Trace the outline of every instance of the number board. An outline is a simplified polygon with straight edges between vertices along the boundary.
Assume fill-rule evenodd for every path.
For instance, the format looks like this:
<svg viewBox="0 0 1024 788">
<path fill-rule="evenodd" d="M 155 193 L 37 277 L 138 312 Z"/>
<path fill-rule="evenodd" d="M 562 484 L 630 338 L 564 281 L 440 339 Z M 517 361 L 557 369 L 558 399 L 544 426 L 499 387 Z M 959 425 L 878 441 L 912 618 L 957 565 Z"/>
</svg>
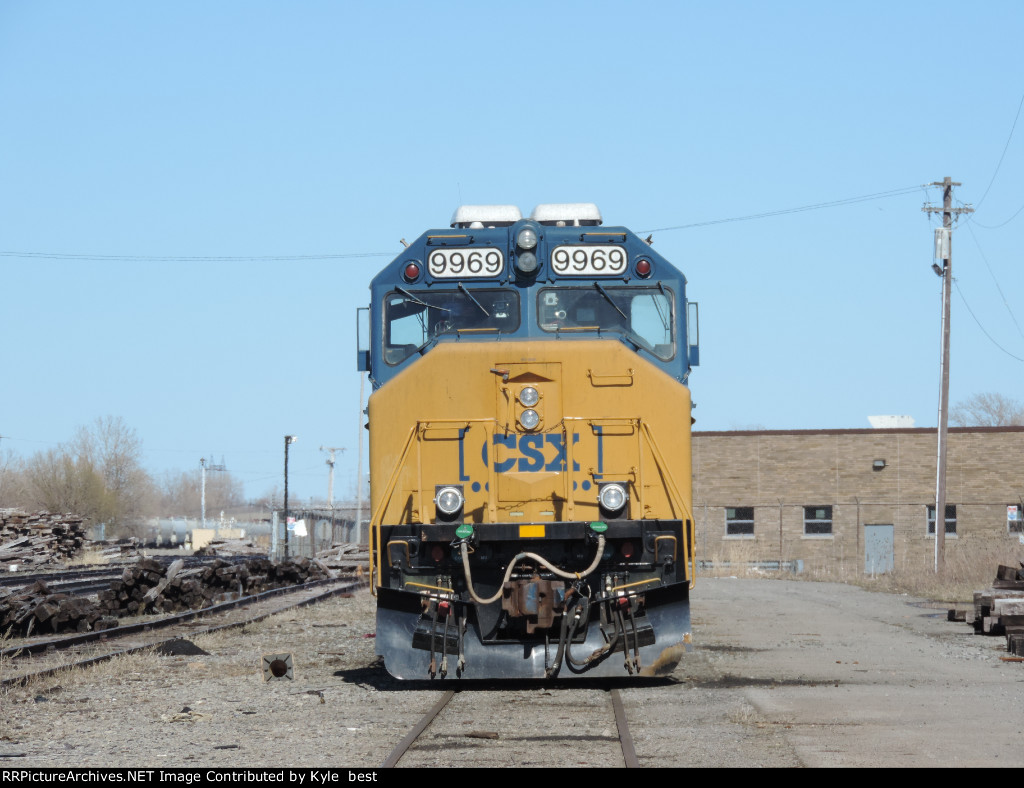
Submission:
<svg viewBox="0 0 1024 788">
<path fill-rule="evenodd" d="M 495 277 L 503 270 L 504 259 L 501 251 L 492 247 L 464 247 L 459 249 L 439 249 L 431 252 L 428 259 L 428 269 L 431 277 L 438 278 Z"/>
<path fill-rule="evenodd" d="M 615 245 L 566 245 L 557 247 L 553 251 L 551 257 L 552 268 L 555 274 L 562 276 L 618 276 L 626 271 L 628 257 L 624 249 Z"/>
</svg>

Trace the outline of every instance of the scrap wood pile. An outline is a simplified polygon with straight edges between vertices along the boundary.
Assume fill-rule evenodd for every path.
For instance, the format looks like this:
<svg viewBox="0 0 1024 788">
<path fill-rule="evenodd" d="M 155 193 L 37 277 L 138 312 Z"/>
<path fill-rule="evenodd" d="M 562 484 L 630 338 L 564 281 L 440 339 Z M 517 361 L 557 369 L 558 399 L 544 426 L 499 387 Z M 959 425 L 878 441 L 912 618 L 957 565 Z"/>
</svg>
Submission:
<svg viewBox="0 0 1024 788">
<path fill-rule="evenodd" d="M 989 589 L 975 592 L 973 609 L 966 611 L 949 610 L 948 617 L 950 621 L 964 621 L 972 625 L 977 634 L 1006 635 L 1007 650 L 1018 657 L 1024 657 L 1024 561 L 1020 569 L 1003 565 L 999 566 L 994 584 Z"/>
<path fill-rule="evenodd" d="M 42 511 L 29 514 L 19 510 L 5 509 L 0 511 L 0 564 L 48 564 L 66 560 L 80 552 L 87 539 L 83 517 L 71 514 L 58 514 Z"/>
<path fill-rule="evenodd" d="M 100 541 L 95 541 L 91 543 L 92 548 L 96 549 L 102 557 L 109 560 L 128 559 L 136 559 L 141 553 L 141 541 L 136 537 L 127 537 L 112 541 L 108 540 Z"/>
<path fill-rule="evenodd" d="M 193 555 L 218 556 L 263 555 L 267 552 L 266 548 L 259 545 L 252 539 L 217 539 L 212 540 L 202 547 L 194 551 Z"/>
<path fill-rule="evenodd" d="M 181 558 L 166 566 L 154 559 L 145 559 L 125 568 L 121 578 L 112 582 L 109 589 L 99 592 L 98 599 L 53 592 L 42 580 L 27 588 L 12 592 L 0 591 L 0 632 L 26 637 L 33 633 L 85 632 L 117 626 L 117 618 L 153 613 L 166 613 L 201 609 L 220 602 L 273 589 L 332 577 L 331 571 L 318 561 L 302 558 L 284 562 L 273 562 L 263 558 L 232 564 L 218 559 L 209 565 L 186 569 Z"/>
<path fill-rule="evenodd" d="M 369 563 L 369 557 L 368 546 L 351 543 L 335 543 L 330 548 L 317 552 L 317 559 L 332 569 L 344 575 L 354 574 L 359 576 L 368 575 Z"/>
</svg>

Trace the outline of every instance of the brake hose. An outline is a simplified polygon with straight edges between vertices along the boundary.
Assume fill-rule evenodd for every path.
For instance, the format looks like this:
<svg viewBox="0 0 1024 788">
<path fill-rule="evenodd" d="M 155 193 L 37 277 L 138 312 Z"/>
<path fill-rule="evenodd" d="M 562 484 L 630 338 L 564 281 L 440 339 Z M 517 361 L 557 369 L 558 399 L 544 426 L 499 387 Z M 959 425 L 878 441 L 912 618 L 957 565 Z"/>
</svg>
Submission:
<svg viewBox="0 0 1024 788">
<path fill-rule="evenodd" d="M 603 555 L 605 539 L 603 534 L 599 534 L 594 558 L 590 566 L 581 573 L 562 571 L 537 553 L 527 552 L 517 554 L 508 565 L 502 584 L 509 582 L 511 576 L 517 562 L 523 559 L 533 559 L 557 576 L 571 580 L 577 580 L 587 576 L 595 570 Z M 462 541 L 460 546 L 463 566 L 468 590 L 472 599 L 478 604 L 485 605 L 490 604 L 500 599 L 503 594 L 503 588 L 499 587 L 498 591 L 492 598 L 484 599 L 478 596 L 473 586 L 466 542 Z"/>
</svg>

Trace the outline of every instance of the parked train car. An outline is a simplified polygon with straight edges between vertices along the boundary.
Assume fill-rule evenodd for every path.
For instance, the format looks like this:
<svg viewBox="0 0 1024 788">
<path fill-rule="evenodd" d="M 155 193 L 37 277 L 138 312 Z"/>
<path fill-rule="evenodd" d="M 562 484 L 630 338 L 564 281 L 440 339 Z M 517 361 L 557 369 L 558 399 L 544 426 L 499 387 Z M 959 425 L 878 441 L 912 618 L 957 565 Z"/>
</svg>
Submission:
<svg viewBox="0 0 1024 788">
<path fill-rule="evenodd" d="M 688 303 L 682 273 L 625 227 L 605 227 L 594 204 L 539 205 L 527 219 L 514 206 L 462 206 L 448 228 L 425 231 L 371 281 L 371 303 L 361 316 L 358 365 L 373 381 L 368 404 L 371 510 L 371 584 L 377 599 L 377 648 L 390 674 L 401 679 L 556 678 L 664 675 L 673 670 L 690 644 L 689 594 L 695 573 L 688 375 L 697 362 L 696 304 Z"/>
</svg>

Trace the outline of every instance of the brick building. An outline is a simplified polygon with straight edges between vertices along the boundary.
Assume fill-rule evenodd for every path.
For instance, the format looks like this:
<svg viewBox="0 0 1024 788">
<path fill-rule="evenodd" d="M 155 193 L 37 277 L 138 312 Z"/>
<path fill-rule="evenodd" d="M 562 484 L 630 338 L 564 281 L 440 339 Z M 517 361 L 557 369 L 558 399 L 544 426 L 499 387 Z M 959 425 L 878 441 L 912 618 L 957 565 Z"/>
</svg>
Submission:
<svg viewBox="0 0 1024 788">
<path fill-rule="evenodd" d="M 920 563 L 934 554 L 937 430 L 904 428 L 838 430 L 693 432 L 693 497 L 698 557 L 706 561 L 802 562 L 802 568 L 859 567 L 868 572 Z M 1017 541 L 1024 538 L 1024 520 L 1019 519 L 1024 497 L 1024 426 L 950 428 L 947 455 L 946 549 L 953 550 L 970 539 Z"/>
</svg>

